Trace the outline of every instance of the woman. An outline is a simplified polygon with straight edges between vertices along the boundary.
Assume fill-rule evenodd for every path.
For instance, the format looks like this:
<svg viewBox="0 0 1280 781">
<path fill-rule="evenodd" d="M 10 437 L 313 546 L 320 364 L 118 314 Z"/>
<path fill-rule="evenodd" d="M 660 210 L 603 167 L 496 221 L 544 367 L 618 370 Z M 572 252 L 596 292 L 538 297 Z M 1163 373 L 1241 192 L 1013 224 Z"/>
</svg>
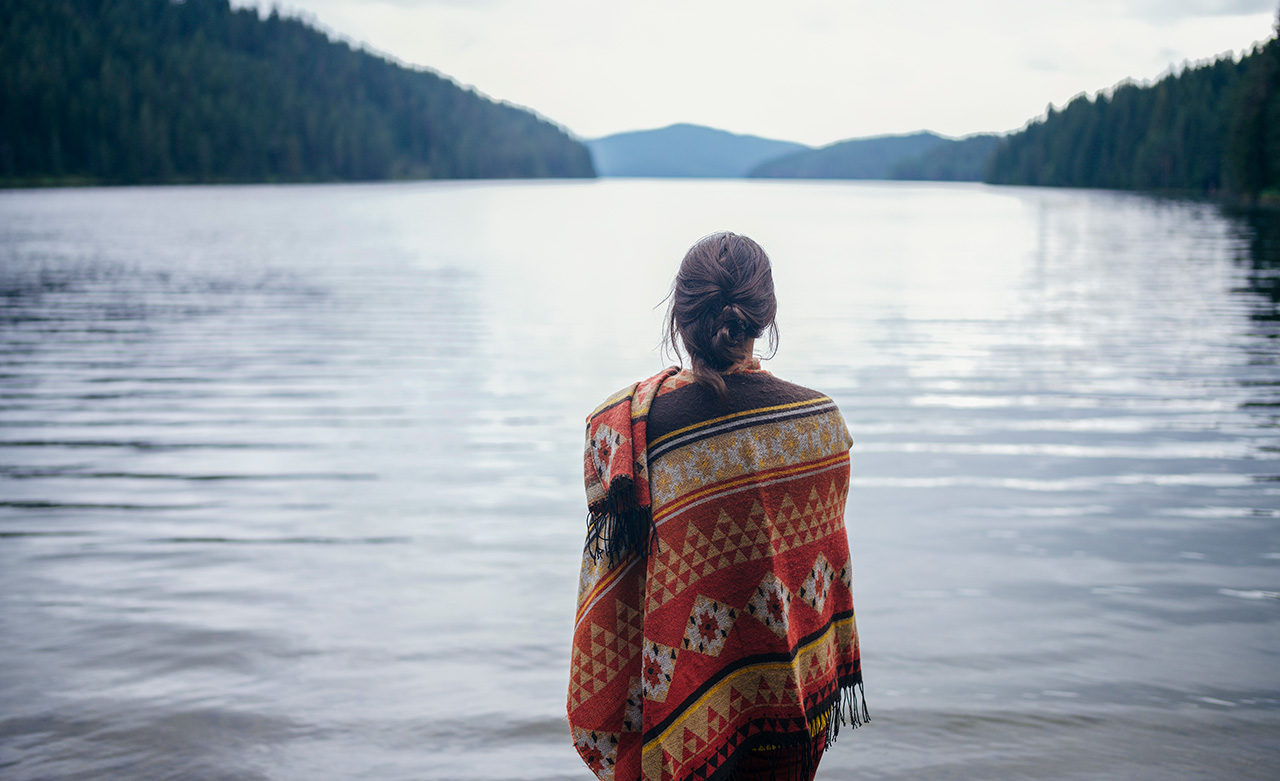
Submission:
<svg viewBox="0 0 1280 781">
<path fill-rule="evenodd" d="M 699 240 L 685 256 L 673 286 L 666 337 L 682 345 L 690 367 L 672 368 L 614 394 L 588 417 L 584 463 L 589 516 L 575 623 L 568 708 L 575 748 L 600 779 L 810 778 L 841 723 L 857 726 L 868 718 L 855 701 L 862 677 L 851 590 L 851 566 L 843 512 L 848 489 L 850 437 L 836 405 L 824 395 L 779 379 L 761 369 L 751 350 L 764 333 L 776 344 L 776 304 L 769 258 L 751 238 L 722 232 Z"/>
</svg>

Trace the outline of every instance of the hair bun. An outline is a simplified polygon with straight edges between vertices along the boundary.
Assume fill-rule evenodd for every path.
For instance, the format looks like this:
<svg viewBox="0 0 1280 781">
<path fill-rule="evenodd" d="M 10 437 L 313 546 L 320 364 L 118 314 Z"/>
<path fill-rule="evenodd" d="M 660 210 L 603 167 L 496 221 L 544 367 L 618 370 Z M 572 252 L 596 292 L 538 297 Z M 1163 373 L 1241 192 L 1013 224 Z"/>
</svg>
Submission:
<svg viewBox="0 0 1280 781">
<path fill-rule="evenodd" d="M 713 391 L 722 401 L 726 400 L 726 386 L 720 373 L 749 357 L 746 343 L 769 331 L 771 347 L 776 345 L 776 302 L 769 259 L 760 246 L 747 237 L 727 232 L 704 237 L 687 252 L 674 282 L 668 316 L 668 341 L 674 345 L 679 340 L 689 357 L 695 380 Z"/>
<path fill-rule="evenodd" d="M 727 303 L 715 319 L 716 325 L 725 325 L 737 322 L 745 324 L 750 322 L 750 317 L 741 307 L 734 303 Z"/>
</svg>

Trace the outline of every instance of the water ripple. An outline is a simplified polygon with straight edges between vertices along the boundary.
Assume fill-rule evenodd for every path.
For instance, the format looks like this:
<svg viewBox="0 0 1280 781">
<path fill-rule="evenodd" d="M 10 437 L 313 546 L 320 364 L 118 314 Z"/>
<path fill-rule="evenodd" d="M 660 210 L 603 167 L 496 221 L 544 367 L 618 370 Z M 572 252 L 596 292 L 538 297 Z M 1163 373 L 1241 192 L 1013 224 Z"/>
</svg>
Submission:
<svg viewBox="0 0 1280 781">
<path fill-rule="evenodd" d="M 928 184 L 606 181 L 575 184 L 477 183 L 0 191 L 0 773 L 7 778 L 356 778 L 419 779 L 578 778 L 583 771 L 565 738 L 564 685 L 582 529 L 581 416 L 610 391 L 658 369 L 659 302 L 682 248 L 709 225 L 769 226 L 783 340 L 771 370 L 833 396 L 855 437 L 848 519 L 873 723 L 823 758 L 831 777 L 1186 777 L 1207 766 L 1233 778 L 1274 776 L 1280 576 L 1280 219 L 1221 213 L 1210 205 L 1110 193 Z"/>
</svg>

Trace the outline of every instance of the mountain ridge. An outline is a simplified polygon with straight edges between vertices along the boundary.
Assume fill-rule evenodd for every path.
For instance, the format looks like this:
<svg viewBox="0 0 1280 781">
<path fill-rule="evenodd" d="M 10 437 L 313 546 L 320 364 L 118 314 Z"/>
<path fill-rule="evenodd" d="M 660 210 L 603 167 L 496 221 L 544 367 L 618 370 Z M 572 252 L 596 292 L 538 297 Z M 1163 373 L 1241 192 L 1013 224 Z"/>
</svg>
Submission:
<svg viewBox="0 0 1280 781">
<path fill-rule="evenodd" d="M 945 143 L 950 140 L 930 131 L 919 131 L 914 133 L 882 135 L 844 140 L 815 149 L 806 150 L 762 163 L 747 173 L 750 178 L 862 179 L 888 179 L 895 163 L 922 155 L 931 148 Z"/>
<path fill-rule="evenodd" d="M 690 123 L 677 123 L 659 128 L 622 132 L 586 141 L 599 175 L 615 177 L 736 178 L 744 176 L 757 163 L 775 156 L 808 148 L 801 144 L 746 134 L 740 134 Z"/>
<path fill-rule="evenodd" d="M 0 51 L 5 52 L 5 67 L 0 70 L 0 182 L 7 184 L 114 184 L 558 177 L 594 177 L 588 148 L 560 127 L 529 111 L 487 98 L 428 68 L 409 67 L 330 35 L 306 21 L 274 12 L 262 18 L 254 8 L 232 8 L 227 0 L 64 0 L 36 3 L 25 0 L 0 0 Z"/>
<path fill-rule="evenodd" d="M 889 134 L 847 139 L 815 149 L 799 143 L 737 133 L 690 123 L 678 123 L 660 128 L 622 132 L 586 141 L 600 177 L 713 178 L 907 179 L 924 180 L 980 181 L 985 171 L 986 158 L 1000 137 L 993 134 L 977 134 L 956 139 L 928 131 L 904 134 Z"/>
</svg>

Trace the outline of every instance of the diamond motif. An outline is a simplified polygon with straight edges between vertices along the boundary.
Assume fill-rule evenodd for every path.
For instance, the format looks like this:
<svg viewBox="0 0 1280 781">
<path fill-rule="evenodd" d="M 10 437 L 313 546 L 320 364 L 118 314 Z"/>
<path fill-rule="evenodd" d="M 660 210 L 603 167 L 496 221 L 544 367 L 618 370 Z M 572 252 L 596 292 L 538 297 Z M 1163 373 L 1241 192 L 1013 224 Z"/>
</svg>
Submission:
<svg viewBox="0 0 1280 781">
<path fill-rule="evenodd" d="M 853 581 L 851 557 L 843 566 L 838 574 L 839 578 L 846 588 L 852 593 Z"/>
<path fill-rule="evenodd" d="M 591 445 L 591 458 L 597 473 L 603 483 L 607 486 L 610 480 L 612 460 L 615 450 L 626 441 L 623 435 L 606 425 L 600 425 L 593 435 Z"/>
<path fill-rule="evenodd" d="M 784 584 L 772 573 L 768 573 L 757 587 L 746 607 L 747 611 L 777 635 L 783 638 L 787 637 L 791 594 Z"/>
<path fill-rule="evenodd" d="M 643 651 L 641 672 L 644 698 L 659 702 L 665 701 L 672 679 L 677 653 L 676 649 L 656 643 L 647 643 Z"/>
<path fill-rule="evenodd" d="M 834 575 L 833 569 L 823 553 L 819 553 L 806 579 L 799 590 L 799 596 L 816 610 L 821 612 L 829 595 Z"/>
<path fill-rule="evenodd" d="M 686 629 L 682 644 L 683 648 L 716 657 L 722 649 L 731 628 L 737 617 L 737 610 L 715 601 L 703 595 L 699 595 L 696 599 Z"/>
<path fill-rule="evenodd" d="M 623 725 L 625 731 L 638 732 L 642 730 L 643 707 L 642 702 L 643 692 L 641 684 L 641 678 L 632 678 L 629 685 L 627 698 L 624 706 Z"/>
<path fill-rule="evenodd" d="M 586 764 L 598 778 L 606 781 L 613 778 L 619 738 L 617 733 L 584 730 L 574 727 L 573 732 L 574 746 Z"/>
</svg>

